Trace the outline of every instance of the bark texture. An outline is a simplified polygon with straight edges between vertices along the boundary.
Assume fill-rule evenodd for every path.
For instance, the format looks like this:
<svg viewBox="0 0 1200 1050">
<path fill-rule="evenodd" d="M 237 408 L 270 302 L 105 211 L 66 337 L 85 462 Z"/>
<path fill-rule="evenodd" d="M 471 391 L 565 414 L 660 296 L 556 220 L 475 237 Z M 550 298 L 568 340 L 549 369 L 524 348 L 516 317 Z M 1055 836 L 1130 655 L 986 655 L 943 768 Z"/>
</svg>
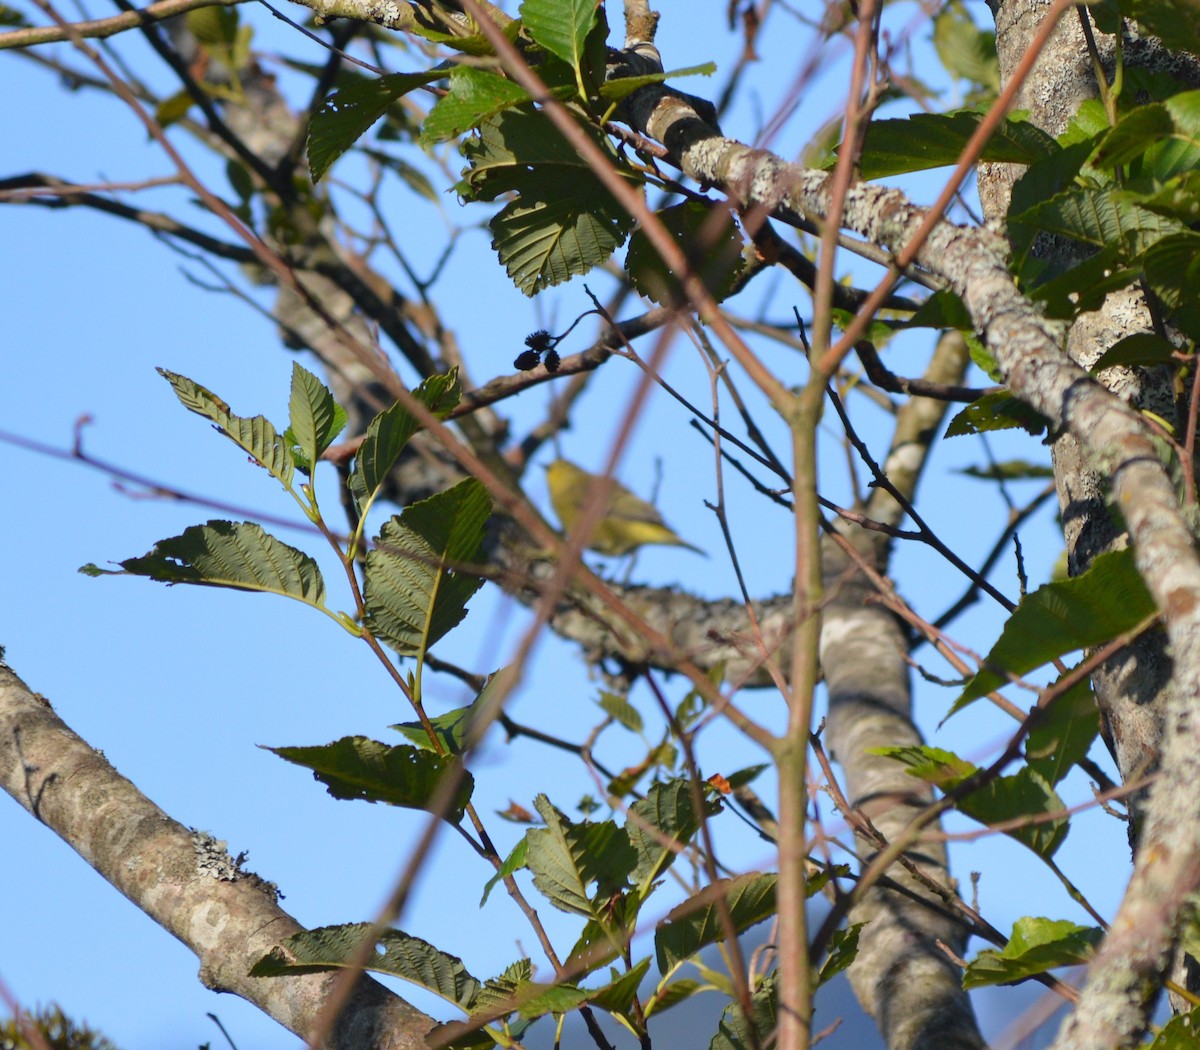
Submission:
<svg viewBox="0 0 1200 1050">
<path fill-rule="evenodd" d="M 210 989 L 237 994 L 304 1039 L 324 1006 L 336 973 L 252 979 L 247 971 L 276 945 L 304 928 L 278 906 L 276 888 L 238 865 L 214 838 L 173 821 L 60 720 L 47 699 L 32 692 L 8 667 L 0 663 L 0 780 L 4 789 L 35 818 L 55 832 L 107 881 L 198 956 L 200 980 Z M 424 1038 L 435 1022 L 370 978 L 363 975 L 325 1046 L 331 1050 L 425 1050 Z"/>
</svg>

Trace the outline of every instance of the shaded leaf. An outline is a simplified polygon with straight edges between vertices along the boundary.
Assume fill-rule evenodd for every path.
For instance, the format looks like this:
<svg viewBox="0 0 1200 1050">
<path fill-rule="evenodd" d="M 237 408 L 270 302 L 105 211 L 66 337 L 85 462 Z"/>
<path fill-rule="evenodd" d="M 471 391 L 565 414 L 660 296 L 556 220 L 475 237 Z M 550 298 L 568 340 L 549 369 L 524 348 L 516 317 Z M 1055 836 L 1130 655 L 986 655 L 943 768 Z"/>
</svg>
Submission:
<svg viewBox="0 0 1200 1050">
<path fill-rule="evenodd" d="M 1027 404 L 1004 390 L 985 394 L 960 412 L 952 419 L 946 430 L 946 437 L 951 437 L 997 430 L 1021 428 L 1035 437 L 1046 429 L 1046 420 Z"/>
<path fill-rule="evenodd" d="M 439 744 L 446 753 L 460 754 L 465 750 L 464 743 L 474 710 L 473 704 L 428 719 L 435 730 Z M 433 746 L 424 727 L 420 721 L 412 721 L 396 724 L 389 727 L 398 731 L 416 746 L 430 751 Z"/>
<path fill-rule="evenodd" d="M 358 506 L 360 516 L 366 515 L 409 440 L 422 428 L 420 422 L 402 402 L 398 401 L 389 408 L 379 413 L 371 422 L 356 454 L 349 484 Z M 456 367 L 444 374 L 429 377 L 409 393 L 439 419 L 445 419 L 461 400 L 461 388 Z"/>
<path fill-rule="evenodd" d="M 495 886 L 505 878 L 526 867 L 527 849 L 527 839 L 522 837 L 496 872 L 486 883 L 479 907 L 483 907 Z"/>
<path fill-rule="evenodd" d="M 160 541 L 146 555 L 121 561 L 121 571 L 101 569 L 93 565 L 80 570 L 89 575 L 139 575 L 170 584 L 183 583 L 279 594 L 323 609 L 326 595 L 322 576 L 315 561 L 304 553 L 281 542 L 254 523 L 237 523 L 214 520 L 202 526 L 191 526 L 178 536 Z"/>
<path fill-rule="evenodd" d="M 395 73 L 369 80 L 364 79 L 340 89 L 329 96 L 311 120 L 308 133 L 307 150 L 310 173 L 314 182 L 319 182 L 335 161 L 354 145 L 387 110 L 400 97 L 417 87 L 447 77 L 445 70 L 431 70 L 423 73 Z"/>
<path fill-rule="evenodd" d="M 751 872 L 731 879 L 723 879 L 711 884 L 673 909 L 655 931 L 656 957 L 660 972 L 665 975 L 678 963 L 686 960 L 708 945 L 725 940 L 726 933 L 716 902 L 724 897 L 736 932 L 740 933 L 775 914 L 776 874 Z"/>
<path fill-rule="evenodd" d="M 210 420 L 229 438 L 284 485 L 290 488 L 294 469 L 292 458 L 283 440 L 270 422 L 261 416 L 246 418 L 233 414 L 226 403 L 206 388 L 188 378 L 159 367 L 158 372 L 170 383 L 181 403 L 189 410 Z"/>
<path fill-rule="evenodd" d="M 602 908 L 613 895 L 623 891 L 638 858 L 626 831 L 611 821 L 574 824 L 555 808 L 543 794 L 535 798 L 535 807 L 546 822 L 546 827 L 526 831 L 526 863 L 534 878 L 534 884 L 550 903 L 559 909 L 597 919 L 602 918 Z"/>
<path fill-rule="evenodd" d="M 859 934 L 865 923 L 854 923 L 845 928 L 834 931 L 830 939 L 827 957 L 816 976 L 815 984 L 819 987 L 849 967 L 857 956 L 859 943 Z"/>
<path fill-rule="evenodd" d="M 677 69 L 666 72 L 619 78 L 607 81 L 600 87 L 600 95 L 611 101 L 620 101 L 646 85 L 694 75 L 711 76 L 717 69 L 715 62 L 707 62 L 702 64 Z"/>
<path fill-rule="evenodd" d="M 641 733 L 644 727 L 642 716 L 626 697 L 607 691 L 601 691 L 597 704 L 610 716 L 622 726 L 634 733 Z"/>
<path fill-rule="evenodd" d="M 684 978 L 673 982 L 656 990 L 654 994 L 644 1003 L 644 1011 L 646 1018 L 666 1010 L 688 1000 L 698 993 L 707 990 L 712 990 L 710 986 L 694 979 Z"/>
<path fill-rule="evenodd" d="M 637 863 L 629 877 L 644 898 L 650 886 L 674 861 L 677 854 L 671 845 L 682 846 L 687 844 L 698 830 L 700 822 L 694 808 L 691 784 L 687 779 L 679 778 L 652 785 L 645 798 L 631 805 L 626 825 L 630 841 L 637 853 Z M 721 805 L 715 801 L 707 800 L 707 815 L 712 815 L 719 811 Z"/>
<path fill-rule="evenodd" d="M 871 180 L 898 174 L 957 164 L 961 154 L 983 117 L 980 113 L 965 110 L 948 114 L 917 113 L 908 118 L 876 120 L 869 124 L 861 155 L 862 177 Z M 1061 149 L 1053 138 L 1028 122 L 1008 119 L 999 126 L 984 148 L 982 160 L 1028 165 Z"/>
<path fill-rule="evenodd" d="M 411 506 L 385 524 L 374 548 L 367 553 L 364 584 L 365 628 L 402 656 L 423 653 L 463 619 L 467 602 L 482 586 L 482 579 L 463 573 L 460 567 L 479 560 L 486 523 L 491 511 L 491 499 L 478 481 L 470 477 L 447 490 Z"/>
<path fill-rule="evenodd" d="M 1007 682 L 1005 671 L 1019 676 L 1069 652 L 1103 644 L 1136 626 L 1156 610 L 1135 566 L 1131 549 L 1100 554 L 1086 572 L 1076 578 L 1047 584 L 1027 595 L 1009 618 L 998 641 L 986 657 L 984 669 L 974 675 L 951 710 L 951 714 Z"/>
<path fill-rule="evenodd" d="M 595 0 L 523 0 L 519 9 L 521 18 L 526 30 L 535 42 L 577 70 L 581 68 L 586 38 L 596 22 L 597 6 Z"/>
<path fill-rule="evenodd" d="M 964 974 L 963 985 L 966 990 L 990 985 L 1014 983 L 1058 967 L 1083 963 L 1092 957 L 1103 936 L 1100 929 L 1079 926 L 1068 921 L 1025 917 L 1017 920 L 1008 944 L 1001 950 L 985 950 L 969 963 Z"/>
<path fill-rule="evenodd" d="M 709 1050 L 749 1050 L 766 1045 L 777 1024 L 777 974 L 773 973 L 762 980 L 751 996 L 752 1020 L 746 1018 L 737 1002 L 732 1002 L 724 1009 L 719 1025 L 718 1031 L 709 1044 Z"/>
<path fill-rule="evenodd" d="M 460 777 L 449 804 L 440 815 L 454 825 L 461 821 L 473 790 L 473 779 L 456 758 L 442 756 L 406 745 L 393 747 L 361 736 L 350 736 L 322 746 L 266 748 L 286 760 L 312 770 L 315 778 L 326 785 L 329 794 L 338 799 L 361 800 L 436 812 L 443 793 L 441 786 L 447 775 Z"/>
<path fill-rule="evenodd" d="M 1028 765 L 1053 785 L 1061 781 L 1066 774 L 1086 756 L 1099 731 L 1099 718 L 1095 700 L 1088 682 L 1084 681 L 1053 700 L 1047 710 L 1026 738 L 1025 749 Z"/>
<path fill-rule="evenodd" d="M 1160 1029 L 1147 1050 L 1193 1050 L 1200 1042 L 1200 1008 L 1194 1008 L 1190 1012 L 1173 1017 Z"/>
<path fill-rule="evenodd" d="M 611 982 L 593 992 L 591 1000 L 594 1005 L 615 1014 L 628 1015 L 642 980 L 649 968 L 651 960 L 647 957 L 623 974 L 614 970 L 610 971 Z"/>
<path fill-rule="evenodd" d="M 481 985 L 466 969 L 461 959 L 443 952 L 421 939 L 394 929 L 385 929 L 374 936 L 374 948 L 363 963 L 367 970 L 401 978 L 425 989 L 466 1011 L 470 1009 L 479 993 Z M 352 965 L 366 937 L 372 934 L 372 924 L 360 923 L 323 927 L 295 934 L 254 965 L 250 972 L 251 977 L 265 977 L 322 972 Z"/>
<path fill-rule="evenodd" d="M 660 210 L 656 214 L 685 256 L 692 273 L 699 277 L 715 300 L 720 302 L 734 292 L 745 264 L 742 254 L 744 239 L 726 208 L 709 206 L 696 202 L 689 202 Z M 631 236 L 625 264 L 627 272 L 641 294 L 660 304 L 681 303 L 687 300 L 679 275 L 667 267 L 645 233 L 640 229 Z"/>
<path fill-rule="evenodd" d="M 1065 838 L 1069 827 L 1063 803 L 1044 776 L 1026 765 L 1013 775 L 996 777 L 976 788 L 955 803 L 959 811 L 987 826 L 1033 818 L 1003 832 L 1044 857 L 1051 857 Z M 893 758 L 906 765 L 908 773 L 949 792 L 979 771 L 978 767 L 949 751 L 926 745 L 915 746 L 872 748 L 870 752 Z"/>
</svg>

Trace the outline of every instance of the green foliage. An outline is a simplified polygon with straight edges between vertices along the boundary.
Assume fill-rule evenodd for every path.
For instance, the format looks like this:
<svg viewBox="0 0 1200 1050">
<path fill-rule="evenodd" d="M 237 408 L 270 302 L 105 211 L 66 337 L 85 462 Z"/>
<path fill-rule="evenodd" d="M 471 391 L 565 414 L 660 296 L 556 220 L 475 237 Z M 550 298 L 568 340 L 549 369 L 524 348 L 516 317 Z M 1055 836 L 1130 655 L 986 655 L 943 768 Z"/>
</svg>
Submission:
<svg viewBox="0 0 1200 1050">
<path fill-rule="evenodd" d="M 735 291 L 745 266 L 742 254 L 744 241 L 728 210 L 693 201 L 657 211 L 657 216 L 683 252 L 692 272 L 699 277 L 715 300 L 722 301 Z M 626 270 L 640 293 L 658 303 L 679 305 L 687 300 L 679 276 L 667 267 L 643 231 L 639 230 L 631 237 L 626 259 Z"/>
<path fill-rule="evenodd" d="M 1017 920 L 1007 945 L 1001 950 L 983 950 L 968 965 L 962 980 L 967 990 L 990 985 L 1015 983 L 1058 967 L 1085 963 L 1091 958 L 1103 935 L 1100 929 L 1079 926 L 1068 921 L 1026 917 Z"/>
<path fill-rule="evenodd" d="M 999 430 L 1020 428 L 1035 436 L 1046 430 L 1046 421 L 1038 412 L 1003 390 L 986 393 L 957 414 L 947 426 L 946 436 L 951 437 Z"/>
<path fill-rule="evenodd" d="M 307 151 L 310 174 L 314 183 L 321 180 L 336 160 L 348 150 L 404 95 L 416 88 L 447 76 L 443 70 L 432 70 L 420 73 L 395 73 L 372 79 L 359 78 L 331 94 L 310 121 L 307 144 Z"/>
<path fill-rule="evenodd" d="M 518 193 L 492 218 L 493 244 L 508 274 L 527 296 L 590 270 L 607 260 L 624 241 L 633 222 L 578 154 L 541 114 L 521 109 L 508 109 L 482 123 L 477 136 L 467 141 L 462 148 L 469 163 L 458 189 L 466 200 L 491 201 L 503 194 Z M 619 159 L 609 140 L 583 124 L 579 125 L 622 174 L 631 175 L 628 165 Z M 562 186 L 571 186 L 571 194 L 563 195 Z"/>
<path fill-rule="evenodd" d="M 772 973 L 761 981 L 751 995 L 752 1017 L 746 1018 L 737 1002 L 729 1004 L 723 1012 L 717 1033 L 710 1042 L 708 1050 L 751 1050 L 764 1045 L 776 1027 L 777 1021 L 778 993 L 776 975 Z"/>
<path fill-rule="evenodd" d="M 317 377 L 294 362 L 289 405 L 289 426 L 284 436 L 293 460 L 298 468 L 311 476 L 320 457 L 346 425 L 347 415 L 344 409 L 336 403 L 332 394 Z"/>
<path fill-rule="evenodd" d="M 656 958 L 659 969 L 664 976 L 708 945 L 724 941 L 728 933 L 718 902 L 723 900 L 735 931 L 739 933 L 771 917 L 775 911 L 775 895 L 776 875 L 752 872 L 712 883 L 673 909 L 658 927 L 655 934 Z"/>
<path fill-rule="evenodd" d="M 1015 774 L 991 778 L 958 800 L 955 808 L 986 826 L 1006 825 L 1004 832 L 1044 858 L 1052 857 L 1067 835 L 1069 826 L 1063 803 L 1045 776 L 1030 766 L 1025 766 Z M 926 745 L 871 749 L 873 753 L 893 758 L 905 764 L 908 773 L 949 792 L 979 772 L 978 767 L 947 750 Z"/>
<path fill-rule="evenodd" d="M 117 1050 L 116 1046 L 103 1035 L 85 1023 L 76 1021 L 66 1015 L 60 1006 L 52 1004 L 40 1008 L 25 1016 L 25 1021 L 33 1026 L 37 1036 L 33 1040 L 26 1036 L 26 1028 L 13 1017 L 0 1021 L 0 1049 L 5 1050 Z"/>
<path fill-rule="evenodd" d="M 919 113 L 904 119 L 888 119 L 872 121 L 867 130 L 861 161 L 862 175 L 867 180 L 957 164 L 965 146 L 983 119 L 981 114 L 964 110 L 948 114 Z M 1054 139 L 1028 122 L 1008 118 L 996 131 L 985 146 L 981 159 L 997 162 L 1021 164 L 1031 164 L 1058 150 Z"/>
<path fill-rule="evenodd" d="M 1174 1017 L 1158 1031 L 1148 1050 L 1193 1050 L 1200 1038 L 1200 1008 L 1195 1008 L 1189 1012 Z"/>
<path fill-rule="evenodd" d="M 374 931 L 370 923 L 357 923 L 318 928 L 291 936 L 252 967 L 250 977 L 262 977 L 314 973 L 354 966 L 368 937 L 372 939 L 372 948 L 359 964 L 367 970 L 403 979 L 427 990 L 467 1012 L 478 998 L 482 985 L 468 971 L 461 960 L 439 950 L 424 940 L 393 929 Z"/>
<path fill-rule="evenodd" d="M 277 540 L 255 523 L 211 521 L 205 525 L 189 527 L 179 536 L 159 541 L 147 555 L 120 561 L 121 570 L 104 570 L 90 563 L 79 570 L 88 575 L 138 575 L 170 584 L 185 583 L 278 594 L 321 608 L 325 602 L 325 587 L 319 567 L 308 555 Z"/>
<path fill-rule="evenodd" d="M 952 713 L 1007 682 L 1008 675 L 1021 675 L 1070 652 L 1102 644 L 1137 626 L 1156 610 L 1135 567 L 1132 550 L 1120 550 L 1099 555 L 1086 573 L 1072 579 L 1047 584 L 1026 596 L 1008 620 L 999 640 L 986 657 L 984 667 L 971 679 L 952 709 Z"/>
<path fill-rule="evenodd" d="M 236 444 L 257 463 L 286 487 L 290 488 L 294 470 L 294 462 L 285 442 L 271 423 L 262 416 L 246 418 L 235 415 L 226 403 L 206 388 L 183 376 L 159 367 L 158 372 L 170 383 L 181 403 L 189 410 L 210 420 L 218 430 Z"/>
<path fill-rule="evenodd" d="M 460 823 L 472 795 L 474 783 L 471 774 L 462 769 L 459 759 L 406 745 L 392 747 L 365 737 L 353 736 L 322 746 L 266 748 L 285 760 L 312 770 L 315 778 L 325 785 L 333 798 L 379 802 L 405 808 L 423 809 L 443 817 L 452 824 Z"/>
<path fill-rule="evenodd" d="M 421 423 L 403 402 L 398 402 L 378 414 L 371 422 L 357 451 L 349 483 L 360 517 L 365 517 L 409 441 L 421 428 Z M 412 397 L 439 419 L 445 419 L 461 401 L 461 387 L 456 367 L 445 374 L 428 378 L 411 392 Z"/>
<path fill-rule="evenodd" d="M 464 618 L 466 602 L 482 587 L 482 578 L 466 574 L 462 568 L 476 562 L 481 554 L 485 526 L 491 511 L 491 500 L 481 483 L 470 477 L 450 489 L 408 507 L 385 524 L 372 550 L 367 553 L 363 594 L 365 610 L 364 627 L 402 656 L 422 654 Z"/>
</svg>

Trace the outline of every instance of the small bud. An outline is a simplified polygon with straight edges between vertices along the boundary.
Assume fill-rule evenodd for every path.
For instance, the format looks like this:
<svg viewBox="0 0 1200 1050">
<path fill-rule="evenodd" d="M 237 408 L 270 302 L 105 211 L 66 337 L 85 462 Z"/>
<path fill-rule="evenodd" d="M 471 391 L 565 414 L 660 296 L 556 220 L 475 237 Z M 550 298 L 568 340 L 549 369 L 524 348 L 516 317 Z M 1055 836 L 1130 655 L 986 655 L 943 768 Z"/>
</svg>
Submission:
<svg viewBox="0 0 1200 1050">
<path fill-rule="evenodd" d="M 541 357 L 537 351 L 531 349 L 521 352 L 514 362 L 514 367 L 519 370 L 524 371 L 529 371 L 536 367 Z"/>
<path fill-rule="evenodd" d="M 554 374 L 558 371 L 561 361 L 559 353 L 555 349 L 550 349 L 545 352 L 543 362 L 547 371 Z"/>
</svg>

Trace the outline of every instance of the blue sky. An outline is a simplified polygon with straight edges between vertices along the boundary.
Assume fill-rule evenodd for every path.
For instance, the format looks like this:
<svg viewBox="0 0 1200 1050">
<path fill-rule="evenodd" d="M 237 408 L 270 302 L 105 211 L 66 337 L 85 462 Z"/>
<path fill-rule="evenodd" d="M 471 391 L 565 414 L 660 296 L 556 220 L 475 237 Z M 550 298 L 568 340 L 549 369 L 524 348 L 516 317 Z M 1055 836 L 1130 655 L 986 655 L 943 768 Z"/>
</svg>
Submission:
<svg viewBox="0 0 1200 1050">
<path fill-rule="evenodd" d="M 317 744 L 354 732 L 390 740 L 387 726 L 410 715 L 363 647 L 309 610 L 265 597 L 77 575 L 79 565 L 142 554 L 160 539 L 220 513 L 173 502 L 130 498 L 100 472 L 0 444 L 6 512 L 0 519 L 0 640 L 14 669 L 167 813 L 249 852 L 248 866 L 284 889 L 284 906 L 308 926 L 373 916 L 424 825 L 420 814 L 331 800 L 308 776 L 255 745 Z M 163 482 L 268 513 L 298 517 L 289 501 L 200 420 L 180 408 L 155 366 L 187 374 L 222 395 L 237 412 L 284 420 L 291 363 L 268 323 L 232 296 L 208 293 L 187 280 L 204 272 L 131 225 L 83 209 L 0 208 L 0 285 L 5 291 L 5 382 L 0 385 L 0 430 L 64 449 L 83 414 L 88 452 Z M 0 835 L 7 856 L 0 882 L 0 977 L 23 1005 L 55 999 L 129 1049 L 222 1043 L 206 1012 L 217 1012 L 241 1049 L 296 1046 L 296 1040 L 247 1005 L 199 986 L 194 957 L 110 888 L 59 840 L 10 802 L 0 802 Z M 44 71 L 8 53 L 0 57 L 4 175 L 38 169 L 83 182 L 162 175 L 170 166 L 125 109 L 91 91 L 66 92 Z M 719 596 L 737 593 L 715 521 L 701 501 L 713 498 L 711 457 L 679 408 L 658 392 L 640 422 L 620 476 L 647 496 L 662 462 L 661 507 L 678 531 L 713 554 L 707 562 L 683 550 L 647 550 L 638 561 L 638 577 Z M 496 267 L 483 230 L 468 230 L 444 282 L 444 307 L 478 382 L 508 372 L 525 335 L 543 321 L 557 327 L 587 306 L 578 281 L 530 306 Z M 474 908 L 488 873 L 455 836 L 442 835 L 401 926 L 460 956 L 481 978 L 497 972 L 533 945 L 513 905 L 497 893 L 481 913 Z M 563 809 L 597 788 L 578 763 L 548 749 L 491 736 L 476 761 L 477 799 L 495 810 L 549 788 Z M 984 458 L 979 445 L 963 438 L 938 448 L 923 503 L 942 536 L 972 561 L 990 546 L 1002 507 L 991 487 L 950 473 Z M 509 714 L 577 741 L 599 720 L 596 692 L 569 645 L 543 637 Z M 955 853 L 959 877 L 984 869 L 981 902 L 1001 930 L 1023 913 L 1081 917 L 1014 843 L 991 837 Z M 735 484 L 730 491 L 732 523 L 754 595 L 774 594 L 789 586 L 789 519 Z M 523 609 L 487 586 L 439 653 L 483 672 L 505 663 L 529 618 Z M 783 99 L 792 59 L 807 47 L 796 23 L 780 19 L 760 43 L 764 61 L 753 69 L 725 130 L 748 138 Z M 596 380 L 562 446 L 567 457 L 600 466 L 637 378 L 632 366 L 614 359 Z M 665 5 L 661 42 L 668 69 L 714 58 L 725 72 L 737 51 L 724 29 L 724 3 Z M 1095 811 L 1078 818 L 1063 863 L 1100 908 L 1110 910 L 1123 887 L 1125 870 L 1088 860 L 1097 843 L 1124 858 L 1123 830 Z M 980 706 L 936 731 L 953 693 L 918 682 L 917 710 L 933 741 L 977 760 L 988 755 L 1010 723 Z M 898 583 L 925 613 L 936 614 L 962 589 L 963 581 L 931 552 L 908 545 L 897 558 Z M 844 96 L 844 66 L 834 65 L 774 145 L 795 152 Z M 449 196 L 436 208 L 395 188 L 396 217 L 428 234 L 430 266 L 443 224 L 476 222 Z M 1049 512 L 1021 534 L 1032 584 L 1045 581 L 1061 545 Z M 702 738 L 701 760 L 709 771 L 728 772 L 763 759 L 731 730 Z M 719 846 L 726 861 L 749 870 L 774 863 L 764 844 L 727 819 Z M 809 307 L 800 291 L 769 278 L 733 305 L 748 315 L 769 295 L 773 319 Z M 678 340 L 666 374 L 704 405 L 708 382 L 687 345 Z M 245 6 L 265 46 L 318 62 L 316 46 L 277 30 L 267 13 Z M 956 626 L 956 637 L 985 652 L 1003 621 L 996 609 L 980 606 Z M 822 494 L 845 499 L 844 463 L 834 423 L 827 420 Z M 546 387 L 503 407 L 519 435 L 541 415 Z M 460 684 L 433 679 L 429 692 L 441 711 L 469 699 Z M 998 457 L 1048 458 L 1036 441 L 998 440 Z M 166 80 L 136 40 L 117 44 L 157 84 Z M 616 765 L 638 757 L 612 729 L 600 753 Z M 780 374 L 802 383 L 804 372 L 793 355 L 763 349 Z M 906 343 L 896 370 L 916 374 L 929 342 Z M 855 416 L 880 454 L 883 417 L 860 407 Z M 561 943 L 573 937 L 574 922 L 545 906 L 541 914 Z M 748 696 L 747 709 L 777 718 L 778 699 L 765 691 Z M 280 537 L 318 554 L 318 537 L 297 529 Z M 146 207 L 170 207 L 175 190 L 139 195 Z M 921 201 L 937 195 L 931 177 L 906 183 Z M 506 847 L 522 829 L 492 820 Z M 1011 556 L 998 584 L 1015 595 Z M 1072 801 L 1089 797 L 1085 782 L 1068 783 Z M 693 80 L 688 89 L 710 94 L 714 82 Z M 917 8 L 900 4 L 902 26 Z"/>
</svg>

